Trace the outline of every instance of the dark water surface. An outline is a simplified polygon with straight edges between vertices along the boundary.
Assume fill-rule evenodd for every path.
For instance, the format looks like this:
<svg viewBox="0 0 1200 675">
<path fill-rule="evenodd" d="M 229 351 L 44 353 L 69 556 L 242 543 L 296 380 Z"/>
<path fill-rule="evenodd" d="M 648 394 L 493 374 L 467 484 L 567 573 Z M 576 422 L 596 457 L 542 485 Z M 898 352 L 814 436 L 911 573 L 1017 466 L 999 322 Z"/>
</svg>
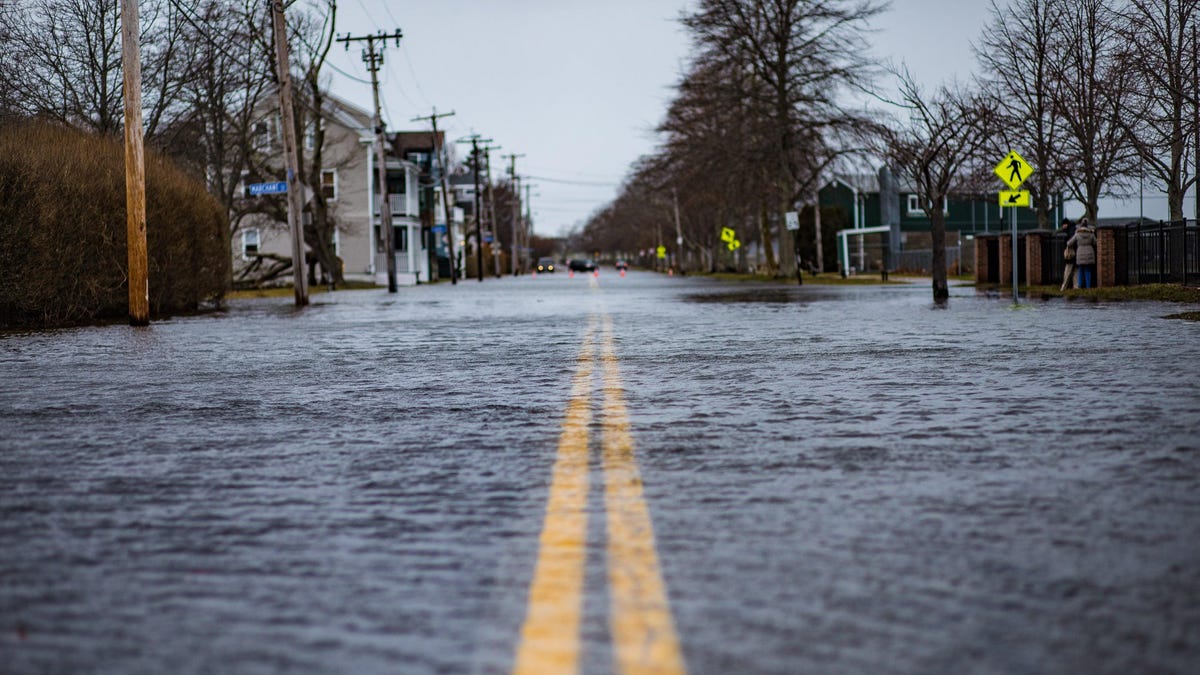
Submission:
<svg viewBox="0 0 1200 675">
<path fill-rule="evenodd" d="M 611 314 L 649 508 L 684 658 L 692 672 L 1195 672 L 1200 657 L 1200 324 L 1163 320 L 1177 305 L 1042 301 L 1016 308 L 960 288 L 946 310 L 932 307 L 927 286 L 873 288 L 755 287 L 607 272 L 598 281 L 558 276 L 314 296 L 314 306 L 296 313 L 286 298 L 236 302 L 225 315 L 166 320 L 143 330 L 117 326 L 0 336 L 0 672 L 502 672 L 509 669 L 519 636 L 570 378 L 588 317 Z M 610 671 L 599 479 L 593 471 L 592 536 L 585 610 L 584 672 Z"/>
</svg>

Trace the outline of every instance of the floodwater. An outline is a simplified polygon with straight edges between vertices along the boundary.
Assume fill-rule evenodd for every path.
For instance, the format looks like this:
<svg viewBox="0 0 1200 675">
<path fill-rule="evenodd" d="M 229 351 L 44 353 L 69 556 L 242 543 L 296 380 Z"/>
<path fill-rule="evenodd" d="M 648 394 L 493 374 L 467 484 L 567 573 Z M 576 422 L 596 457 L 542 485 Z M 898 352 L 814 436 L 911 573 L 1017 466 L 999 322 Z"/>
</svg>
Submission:
<svg viewBox="0 0 1200 675">
<path fill-rule="evenodd" d="M 604 270 L 599 279 L 558 275 L 313 296 L 314 305 L 297 313 L 286 298 L 234 302 L 227 313 L 157 322 L 147 329 L 114 326 L 0 335 L 0 672 L 507 672 L 520 638 L 555 453 L 576 360 L 590 316 L 609 316 L 665 585 L 685 663 L 691 672 L 1194 672 L 1200 652 L 1200 324 L 1162 319 L 1178 305 L 1051 300 L 1021 304 L 959 288 L 944 309 L 931 305 L 928 284 L 880 287 L 752 286 Z M 603 500 L 592 487 L 583 616 L 583 672 L 613 670 L 604 566 Z"/>
</svg>

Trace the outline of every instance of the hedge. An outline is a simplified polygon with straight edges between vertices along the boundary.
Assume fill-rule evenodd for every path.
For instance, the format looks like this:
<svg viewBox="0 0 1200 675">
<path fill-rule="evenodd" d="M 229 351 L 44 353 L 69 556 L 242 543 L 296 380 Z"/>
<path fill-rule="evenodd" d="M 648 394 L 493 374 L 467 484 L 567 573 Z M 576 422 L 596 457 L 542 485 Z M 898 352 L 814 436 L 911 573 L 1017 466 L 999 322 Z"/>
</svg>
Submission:
<svg viewBox="0 0 1200 675">
<path fill-rule="evenodd" d="M 120 139 L 92 136 L 54 124 L 30 122 L 0 128 L 0 326 L 47 326 L 83 323 L 128 316 L 128 302 L 124 153 Z M 230 260 L 226 216 L 218 203 L 206 192 L 204 185 L 155 152 L 146 151 L 147 232 L 151 317 L 194 311 L 222 299 L 228 285 Z"/>
</svg>

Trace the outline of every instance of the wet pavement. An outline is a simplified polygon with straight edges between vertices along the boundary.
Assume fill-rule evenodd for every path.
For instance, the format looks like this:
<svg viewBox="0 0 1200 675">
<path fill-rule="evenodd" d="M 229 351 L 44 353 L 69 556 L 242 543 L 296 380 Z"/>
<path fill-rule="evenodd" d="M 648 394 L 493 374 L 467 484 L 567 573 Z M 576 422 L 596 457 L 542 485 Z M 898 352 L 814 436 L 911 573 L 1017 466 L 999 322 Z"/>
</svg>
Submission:
<svg viewBox="0 0 1200 675">
<path fill-rule="evenodd" d="M 287 298 L 237 301 L 222 315 L 173 319 L 140 329 L 117 326 L 0 335 L 0 672 L 509 672 L 520 644 L 567 406 L 590 325 L 608 318 L 657 555 L 684 664 L 690 672 L 1195 672 L 1200 648 L 1200 325 L 1162 319 L 1176 305 L 1048 300 L 1021 305 L 958 287 L 946 308 L 932 306 L 928 286 L 838 287 L 741 285 L 604 270 L 599 279 L 560 275 L 313 296 L 313 306 L 296 313 Z M 586 674 L 616 668 L 604 474 L 599 441 L 604 397 L 593 395 L 579 663 Z"/>
</svg>

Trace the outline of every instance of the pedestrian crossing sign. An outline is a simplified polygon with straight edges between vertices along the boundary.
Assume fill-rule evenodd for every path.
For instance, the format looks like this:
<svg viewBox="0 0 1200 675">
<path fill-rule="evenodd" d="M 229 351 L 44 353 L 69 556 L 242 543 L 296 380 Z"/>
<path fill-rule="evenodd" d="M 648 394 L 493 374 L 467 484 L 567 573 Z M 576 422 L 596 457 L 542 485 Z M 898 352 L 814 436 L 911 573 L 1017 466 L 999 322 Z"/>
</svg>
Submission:
<svg viewBox="0 0 1200 675">
<path fill-rule="evenodd" d="M 1006 157 L 994 168 L 994 172 L 1012 191 L 1016 191 L 1029 177 L 1034 172 L 1034 168 L 1015 151 L 1010 151 Z"/>
<path fill-rule="evenodd" d="M 660 259 L 666 259 L 666 247 L 661 245 L 656 248 L 657 257 Z"/>
</svg>

